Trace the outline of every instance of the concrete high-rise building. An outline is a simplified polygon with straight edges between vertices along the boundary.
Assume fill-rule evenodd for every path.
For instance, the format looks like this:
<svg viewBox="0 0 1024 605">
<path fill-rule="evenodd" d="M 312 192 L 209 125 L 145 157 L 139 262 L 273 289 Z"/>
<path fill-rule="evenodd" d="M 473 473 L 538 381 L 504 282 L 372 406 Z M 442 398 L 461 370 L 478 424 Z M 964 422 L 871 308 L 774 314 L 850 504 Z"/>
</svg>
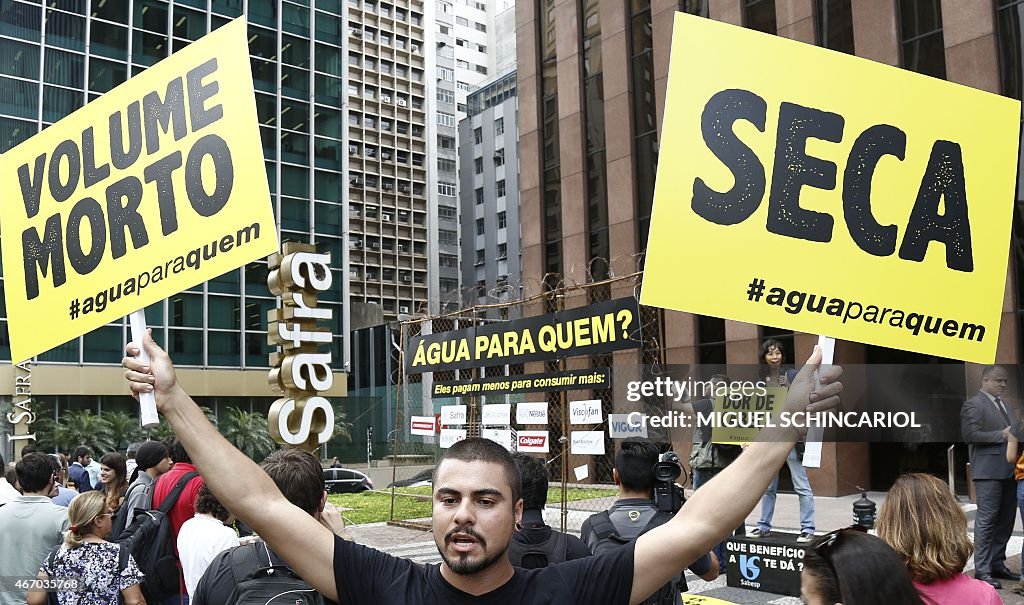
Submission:
<svg viewBox="0 0 1024 605">
<path fill-rule="evenodd" d="M 349 257 L 347 279 L 348 293 L 353 305 L 377 305 L 384 320 L 393 320 L 399 315 L 428 311 L 430 301 L 437 301 L 437 272 L 432 266 L 431 252 L 437 248 L 438 186 L 435 144 L 442 139 L 430 119 L 436 94 L 435 37 L 430 14 L 425 14 L 422 1 L 395 3 L 350 0 L 347 5 L 347 183 L 346 230 Z"/>
<path fill-rule="evenodd" d="M 268 181 L 282 241 L 312 242 L 332 255 L 334 287 L 320 298 L 320 306 L 332 310 L 334 388 L 328 396 L 345 395 L 346 336 L 349 311 L 346 282 L 345 138 L 346 22 L 352 13 L 364 11 L 340 0 L 321 0 L 315 3 L 272 0 L 125 0 L 45 2 L 34 0 L 5 0 L 0 5 L 0 153 L 7 150 L 138 73 L 246 11 L 253 78 Z M 267 312 L 277 304 L 267 288 L 267 262 L 257 261 L 146 308 L 147 321 L 157 341 L 168 350 L 192 396 L 216 412 L 233 405 L 248 411 L 265 411 L 274 399 L 268 388 Z M 410 140 L 414 112 L 424 113 L 422 90 L 417 107 L 413 106 L 413 89 L 423 86 L 424 58 L 414 59 L 413 44 L 420 44 L 423 15 L 417 3 L 400 0 L 387 6 L 391 16 L 374 14 L 373 21 L 387 22 L 406 43 L 405 50 L 390 44 L 388 52 L 402 56 L 404 79 L 388 87 L 405 96 L 407 107 L 393 107 L 392 134 L 403 143 L 385 145 L 395 159 L 387 169 L 374 172 L 378 196 L 386 197 L 385 182 L 394 190 L 393 202 L 376 204 L 379 223 L 367 230 L 382 247 L 387 238 L 412 248 L 418 240 L 425 256 L 426 202 L 413 202 L 413 186 L 424 189 L 426 142 Z M 40 355 L 32 371 L 31 394 L 33 409 L 51 416 L 71 409 L 124 410 L 135 416 L 138 408 L 126 392 L 119 364 L 128 335 L 126 321 L 119 320 Z M 0 408 L 11 402 L 15 389 L 4 308 L 0 307 Z M 392 300 L 414 300 L 426 287 L 417 285 L 411 258 L 397 266 Z M 0 417 L 0 452 L 9 453 L 7 419 Z M 371 142 L 383 154 L 387 135 L 375 132 Z M 385 211 L 390 213 L 389 227 L 398 232 L 386 233 L 381 225 Z M 410 286 L 401 280 L 408 273 Z"/>
<path fill-rule="evenodd" d="M 518 124 L 516 86 L 516 75 L 514 71 L 482 86 L 468 96 L 468 117 L 460 122 L 459 129 L 461 226 L 462 240 L 462 272 L 464 304 L 470 306 L 481 303 L 515 300 L 521 293 L 519 190 L 518 185 Z"/>
<path fill-rule="evenodd" d="M 598 281 L 611 270 L 622 276 L 643 268 L 637 257 L 645 250 L 649 228 L 675 12 L 680 10 L 829 48 L 1020 99 L 1024 72 L 1020 41 L 1024 36 L 1024 0 L 993 3 L 937 2 L 929 0 L 691 0 L 530 0 L 516 4 L 521 169 L 523 281 L 536 283 L 550 273 L 566 283 Z M 783 339 L 798 356 L 806 354 L 817 337 L 738 322 L 674 312 L 650 310 L 659 317 L 657 361 L 663 364 L 756 364 L 760 339 L 770 336 Z M 904 467 L 946 474 L 948 442 L 907 447 L 900 443 L 825 443 L 821 468 L 809 472 L 816 495 L 851 493 L 857 485 L 877 489 L 886 488 Z M 1011 265 L 1007 278 L 997 361 L 1017 365 L 1024 354 L 1022 266 L 1024 239 L 1020 229 L 1024 197 L 1015 206 Z M 836 356 L 843 363 L 927 363 L 936 368 L 935 358 L 849 342 L 838 342 Z M 977 391 L 981 369 L 968 363 L 959 373 L 960 386 L 950 405 L 958 406 L 958 395 Z M 960 487 L 964 486 L 965 445 L 957 445 L 954 469 Z M 615 364 L 641 363 L 635 352 L 615 353 Z M 689 435 L 672 433 L 677 451 L 689 451 Z M 672 57 L 673 61 L 702 61 L 702 56 Z M 710 259 L 688 259 L 692 262 L 714 262 Z"/>
</svg>

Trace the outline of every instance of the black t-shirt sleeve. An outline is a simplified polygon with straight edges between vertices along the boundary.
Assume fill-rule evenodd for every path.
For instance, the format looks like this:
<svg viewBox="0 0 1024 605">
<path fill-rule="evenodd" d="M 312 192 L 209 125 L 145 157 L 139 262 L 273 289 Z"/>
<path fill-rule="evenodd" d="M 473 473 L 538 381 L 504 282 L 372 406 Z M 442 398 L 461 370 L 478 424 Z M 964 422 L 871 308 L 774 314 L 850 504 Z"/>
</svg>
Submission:
<svg viewBox="0 0 1024 605">
<path fill-rule="evenodd" d="M 573 560 L 591 556 L 591 553 L 586 544 L 580 539 L 570 534 L 567 538 L 566 560 Z"/>
<path fill-rule="evenodd" d="M 333 566 L 339 603 L 373 603 L 387 601 L 379 595 L 384 593 L 392 580 L 405 573 L 416 564 L 409 560 L 398 558 L 368 547 L 336 537 Z"/>
<path fill-rule="evenodd" d="M 190 601 L 191 605 L 220 605 L 228 602 L 230 596 L 235 586 L 235 582 L 228 556 L 232 549 L 228 549 L 216 555 L 201 578 Z"/>
<path fill-rule="evenodd" d="M 572 560 L 558 566 L 574 598 L 573 602 L 582 604 L 593 603 L 605 603 L 611 605 L 628 605 L 632 589 L 634 570 L 634 553 L 636 541 L 634 540 L 618 548 L 600 555 Z"/>
<path fill-rule="evenodd" d="M 710 571 L 712 563 L 710 553 L 706 553 L 688 566 L 689 570 L 698 576 L 702 576 Z"/>
</svg>

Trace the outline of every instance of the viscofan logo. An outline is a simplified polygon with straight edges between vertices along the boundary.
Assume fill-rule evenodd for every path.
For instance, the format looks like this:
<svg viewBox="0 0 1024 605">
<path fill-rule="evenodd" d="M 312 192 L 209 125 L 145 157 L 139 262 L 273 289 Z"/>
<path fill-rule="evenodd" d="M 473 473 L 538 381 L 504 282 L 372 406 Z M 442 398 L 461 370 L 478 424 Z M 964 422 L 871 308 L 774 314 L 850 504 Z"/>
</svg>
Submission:
<svg viewBox="0 0 1024 605">
<path fill-rule="evenodd" d="M 518 438 L 518 445 L 521 447 L 544 447 L 546 443 L 547 437 L 543 436 L 526 436 L 520 435 Z"/>
</svg>

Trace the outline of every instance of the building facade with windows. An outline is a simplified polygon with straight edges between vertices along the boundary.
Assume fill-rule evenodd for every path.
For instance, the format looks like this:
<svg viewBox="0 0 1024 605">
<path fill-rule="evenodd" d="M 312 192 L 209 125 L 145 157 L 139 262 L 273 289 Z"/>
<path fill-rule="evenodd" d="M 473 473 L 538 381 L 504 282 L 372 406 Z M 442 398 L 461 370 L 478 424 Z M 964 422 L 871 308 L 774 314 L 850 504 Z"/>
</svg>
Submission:
<svg viewBox="0 0 1024 605">
<path fill-rule="evenodd" d="M 346 169 L 346 34 L 347 12 L 363 10 L 341 0 L 175 0 L 124 0 L 43 2 L 39 0 L 5 0 L 0 6 L 0 153 L 7 150 L 181 48 L 246 12 L 253 77 L 268 183 L 282 241 L 314 242 L 320 251 L 331 253 L 334 286 L 320 297 L 320 307 L 331 309 L 332 363 L 337 374 L 331 396 L 345 395 L 348 323 Z M 147 323 L 179 367 L 179 378 L 201 403 L 220 413 L 228 406 L 263 413 L 275 398 L 268 388 L 267 312 L 278 304 L 267 288 L 267 264 L 262 259 L 146 308 Z M 57 414 L 71 409 L 122 410 L 136 416 L 137 404 L 126 395 L 120 363 L 129 333 L 125 320 L 119 320 L 36 357 L 31 383 L 32 407 L 42 414 Z M 413 155 L 407 135 L 402 139 L 406 164 L 389 166 L 393 187 L 402 182 L 411 192 L 391 205 L 396 221 L 401 208 L 408 219 L 394 228 L 407 230 L 410 247 L 415 238 L 412 230 L 426 224 L 426 205 L 413 203 Z M 9 404 L 15 391 L 4 308 L 0 307 L 0 409 Z M 423 19 L 419 2 L 387 3 L 390 23 L 407 38 L 420 39 L 415 21 Z M 399 87 L 409 96 L 415 84 L 409 41 L 403 59 L 407 77 Z M 0 417 L 0 452 L 9 454 L 7 419 Z M 404 115 L 391 118 L 394 128 L 403 116 L 407 133 L 411 127 L 411 100 Z M 420 189 L 426 150 L 420 149 Z M 378 242 L 388 236 L 377 229 Z"/>
<path fill-rule="evenodd" d="M 521 291 L 519 191 L 518 186 L 518 153 L 516 75 L 514 71 L 484 85 L 468 96 L 468 115 L 459 125 L 460 159 L 463 304 L 467 306 L 512 300 L 520 297 Z"/>
<path fill-rule="evenodd" d="M 1024 1 L 1002 0 L 988 3 L 921 0 L 533 0 L 516 4 L 521 166 L 522 261 L 525 284 L 546 280 L 552 289 L 560 284 L 598 282 L 610 272 L 622 276 L 641 269 L 648 234 L 665 97 L 674 13 L 679 10 L 848 53 L 1018 99 L 1022 96 L 1022 21 Z M 771 335 L 792 344 L 798 359 L 809 351 L 817 337 L 709 317 L 658 310 L 656 364 L 756 364 L 759 341 Z M 810 473 L 817 494 L 830 495 L 852 493 L 857 485 L 878 489 L 887 487 L 899 472 L 920 469 L 945 474 L 948 443 L 930 443 L 915 449 L 899 443 L 824 444 L 823 467 Z M 1024 254 L 1021 197 L 1014 209 L 1013 239 L 997 358 L 1000 363 L 1019 364 L 1024 350 L 1021 315 L 1024 310 L 1024 281 L 1019 277 Z M 835 359 L 844 364 L 920 364 L 918 368 L 957 365 L 952 361 L 849 342 L 839 342 Z M 981 368 L 961 363 L 955 399 L 978 389 Z M 965 486 L 966 445 L 958 444 L 954 466 L 959 489 Z M 651 363 L 635 352 L 615 353 L 615 364 Z M 689 451 L 689 435 L 672 433 L 677 451 Z M 678 61 L 700 61 L 700 57 L 674 57 Z M 581 307 L 587 300 L 566 302 Z M 622 290 L 612 297 L 633 294 Z"/>
</svg>

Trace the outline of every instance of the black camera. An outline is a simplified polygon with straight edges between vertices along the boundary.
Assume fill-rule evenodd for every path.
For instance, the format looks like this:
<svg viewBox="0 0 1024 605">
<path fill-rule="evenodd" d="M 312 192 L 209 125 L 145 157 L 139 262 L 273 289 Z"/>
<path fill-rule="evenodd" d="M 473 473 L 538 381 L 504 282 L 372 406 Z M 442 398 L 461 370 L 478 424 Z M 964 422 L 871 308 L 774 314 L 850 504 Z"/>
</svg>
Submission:
<svg viewBox="0 0 1024 605">
<path fill-rule="evenodd" d="M 659 455 L 659 461 L 654 465 L 653 472 L 655 481 L 654 492 L 654 501 L 658 510 L 675 514 L 682 506 L 685 500 L 683 489 L 676 484 L 676 480 L 682 475 L 682 468 L 679 462 L 679 456 L 674 452 L 670 451 Z"/>
</svg>

